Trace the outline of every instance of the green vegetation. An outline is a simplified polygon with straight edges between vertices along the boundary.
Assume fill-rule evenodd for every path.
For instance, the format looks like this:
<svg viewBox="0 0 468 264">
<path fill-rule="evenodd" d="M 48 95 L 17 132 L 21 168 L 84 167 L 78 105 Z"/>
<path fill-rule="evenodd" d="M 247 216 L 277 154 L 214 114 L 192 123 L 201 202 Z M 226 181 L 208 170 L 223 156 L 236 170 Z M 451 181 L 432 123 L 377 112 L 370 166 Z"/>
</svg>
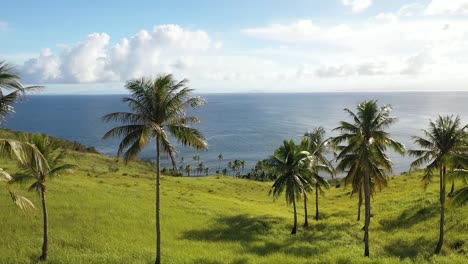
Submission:
<svg viewBox="0 0 468 264">
<path fill-rule="evenodd" d="M 440 116 L 435 122 L 431 121 L 428 130 L 423 130 L 425 137 L 414 137 L 416 144 L 423 149 L 419 150 L 409 150 L 411 155 L 418 157 L 412 164 L 412 168 L 417 168 L 427 163 L 424 174 L 423 179 L 426 186 L 431 182 L 435 172 L 439 171 L 439 180 L 440 186 L 439 190 L 440 198 L 440 208 L 439 239 L 435 250 L 435 254 L 439 254 L 442 248 L 444 239 L 445 207 L 447 174 L 457 169 L 464 168 L 467 164 L 468 155 L 467 135 L 464 130 L 466 127 L 461 127 L 460 121 L 459 117 L 447 116 Z M 451 185 L 454 186 L 453 180 Z"/>
<path fill-rule="evenodd" d="M 39 193 L 41 200 L 43 219 L 43 238 L 42 253 L 38 260 L 42 261 L 47 260 L 48 252 L 48 215 L 46 195 L 47 188 L 46 186 L 46 182 L 49 178 L 57 176 L 64 172 L 75 168 L 75 165 L 63 163 L 65 156 L 65 151 L 58 147 L 53 146 L 48 137 L 42 134 L 35 134 L 29 137 L 23 137 L 21 142 L 28 142 L 36 147 L 45 159 L 47 166 L 38 169 L 38 167 L 34 161 L 30 159 L 25 162 L 21 161 L 19 162 L 20 174 L 14 177 L 14 181 L 26 181 L 32 178 L 33 182 L 28 189 L 31 191 L 35 190 Z"/>
<path fill-rule="evenodd" d="M 176 150 L 174 146 L 170 141 L 169 136 L 176 139 L 180 144 L 197 149 L 206 149 L 207 143 L 199 130 L 190 125 L 200 121 L 194 116 L 186 116 L 187 107 L 195 108 L 205 104 L 205 100 L 200 97 L 192 97 L 192 89 L 186 86 L 188 80 L 176 81 L 170 73 L 150 80 L 144 78 L 131 80 L 126 83 L 126 88 L 131 92 L 131 97 L 122 98 L 122 102 L 127 103 L 132 112 L 117 112 L 109 114 L 103 117 L 104 122 L 115 121 L 123 124 L 108 131 L 103 138 L 122 137 L 118 150 L 118 155 L 123 154 L 125 161 L 136 158 L 143 148 L 150 143 L 151 139 L 155 139 L 156 143 L 156 238 L 156 264 L 161 264 L 161 258 L 160 187 L 160 154 L 166 154 L 172 162 L 174 170 L 176 170 L 175 156 Z M 197 169 L 200 175 L 205 170 L 202 162 Z"/>
<path fill-rule="evenodd" d="M 312 221 L 307 229 L 299 228 L 295 237 L 289 234 L 292 208 L 288 209 L 282 201 L 275 201 L 267 195 L 272 183 L 219 176 L 198 178 L 162 176 L 161 194 L 164 201 L 161 205 L 162 231 L 165 235 L 163 242 L 163 258 L 166 263 L 399 263 L 403 261 L 407 263 L 465 263 L 468 252 L 468 240 L 466 236 L 468 211 L 464 209 L 448 207 L 447 213 L 445 245 L 440 255 L 432 256 L 438 235 L 438 188 L 436 184 L 429 185 L 425 192 L 421 180 L 422 173 L 418 172 L 390 178 L 387 186 L 373 200 L 373 221 L 370 227 L 373 237 L 371 247 L 374 256 L 369 259 L 362 257 L 362 223 L 355 220 L 355 200 L 350 198 L 352 188 L 331 188 L 321 200 L 321 221 Z M 115 158 L 97 154 L 68 151 L 66 162 L 80 165 L 71 173 L 48 181 L 48 205 L 50 209 L 50 230 L 49 263 L 150 263 L 154 260 L 155 248 L 155 199 L 154 170 L 151 164 L 141 161 L 130 161 L 127 165 Z M 24 213 L 15 208 L 6 192 L 1 192 L 0 197 L 1 223 L 0 258 L 3 263 L 30 263 L 38 258 L 37 246 L 41 243 L 42 218 L 39 211 Z M 13 173 L 17 171 L 15 161 L 2 159 L 3 168 Z M 40 196 L 31 195 L 31 200 L 36 204 L 40 204 Z M 25 189 L 29 185 L 18 186 Z"/>
</svg>

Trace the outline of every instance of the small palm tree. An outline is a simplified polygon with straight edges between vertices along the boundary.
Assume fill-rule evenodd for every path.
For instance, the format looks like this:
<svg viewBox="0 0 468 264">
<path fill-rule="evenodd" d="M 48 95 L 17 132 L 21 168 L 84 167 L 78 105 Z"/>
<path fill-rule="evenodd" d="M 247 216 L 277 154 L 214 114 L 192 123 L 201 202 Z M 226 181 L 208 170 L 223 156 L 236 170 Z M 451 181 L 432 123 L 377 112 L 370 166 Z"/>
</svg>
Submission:
<svg viewBox="0 0 468 264">
<path fill-rule="evenodd" d="M 293 203 L 294 219 L 294 225 L 291 234 L 296 234 L 297 230 L 297 216 L 296 201 L 303 195 L 310 184 L 308 176 L 309 170 L 307 164 L 310 157 L 310 153 L 306 151 L 301 151 L 296 145 L 293 140 L 285 140 L 282 146 L 275 150 L 275 153 L 266 162 L 268 167 L 271 169 L 272 173 L 277 175 L 277 178 L 269 192 L 276 198 L 280 196 L 284 191 L 287 205 Z"/>
<path fill-rule="evenodd" d="M 319 221 L 319 192 L 323 194 L 323 188 L 329 189 L 329 183 L 324 177 L 320 175 L 321 172 L 325 173 L 332 177 L 334 176 L 334 170 L 333 166 L 329 160 L 326 155 L 331 153 L 330 146 L 330 140 L 325 138 L 325 129 L 322 127 L 318 127 L 311 132 L 305 133 L 303 142 L 301 144 L 312 155 L 313 159 L 310 163 L 311 173 L 314 185 L 315 193 L 316 206 L 316 210 L 315 219 Z M 304 206 L 306 209 L 306 201 Z"/>
<path fill-rule="evenodd" d="M 352 187 L 354 192 L 360 191 L 363 186 L 365 207 L 364 244 L 364 255 L 369 257 L 369 229 L 371 214 L 371 202 L 372 186 L 376 184 L 386 185 L 387 181 L 387 173 L 392 172 L 392 163 L 386 153 L 387 148 L 391 148 L 398 153 L 403 154 L 405 149 L 402 144 L 389 137 L 389 133 L 384 130 L 394 123 L 397 119 L 390 116 L 391 108 L 388 106 L 378 107 L 377 101 L 366 101 L 358 105 L 356 114 L 348 109 L 344 109 L 352 118 L 352 123 L 341 121 L 340 126 L 334 129 L 340 132 L 340 135 L 333 139 L 334 144 L 341 150 L 337 157 L 338 162 L 337 169 L 339 171 L 346 172 L 345 183 L 352 182 Z M 344 141 L 346 145 L 340 146 Z"/>
<path fill-rule="evenodd" d="M 205 167 L 204 170 L 205 175 L 208 176 L 210 171 L 210 168 L 209 167 Z"/>
<path fill-rule="evenodd" d="M 453 198 L 452 203 L 459 206 L 464 205 L 468 202 L 468 169 L 458 169 L 453 173 L 458 173 L 457 178 L 461 179 L 462 183 L 463 181 L 463 186 L 453 194 Z"/>
<path fill-rule="evenodd" d="M 132 112 L 118 112 L 109 114 L 103 117 L 104 121 L 116 121 L 124 124 L 114 128 L 105 134 L 104 139 L 116 136 L 124 136 L 119 146 L 118 155 L 123 153 L 126 161 L 136 157 L 152 138 L 156 138 L 156 260 L 156 264 L 161 263 L 161 242 L 160 219 L 160 157 L 161 153 L 167 154 L 175 168 L 174 157 L 176 150 L 169 139 L 169 134 L 183 145 L 199 149 L 207 149 L 207 143 L 199 129 L 190 126 L 191 123 L 196 123 L 200 120 L 193 116 L 187 116 L 186 111 L 188 107 L 195 108 L 205 104 L 205 99 L 191 96 L 193 89 L 187 87 L 188 80 L 176 81 L 170 73 L 153 79 L 140 78 L 131 80 L 126 83 L 126 87 L 131 93 L 131 97 L 126 97 L 121 100 L 128 104 Z"/>
<path fill-rule="evenodd" d="M 218 158 L 218 172 L 221 168 L 221 162 L 223 159 L 223 155 L 220 153 L 217 158 Z"/>
<path fill-rule="evenodd" d="M 205 167 L 203 162 L 201 162 L 198 164 L 197 171 L 199 176 L 201 176 L 201 175 L 204 171 Z"/>
<path fill-rule="evenodd" d="M 445 207 L 445 196 L 447 176 L 448 171 L 454 169 L 457 160 L 461 158 L 467 159 L 466 155 L 468 148 L 465 130 L 461 126 L 460 118 L 451 116 L 439 116 L 435 122 L 429 121 L 429 130 L 423 130 L 424 137 L 413 137 L 416 144 L 422 148 L 418 150 L 410 150 L 409 153 L 417 158 L 411 165 L 411 169 L 416 169 L 427 163 L 423 177 L 423 181 L 426 187 L 431 182 L 435 171 L 439 171 L 440 211 L 439 238 L 434 254 L 439 254 L 442 248 L 444 239 Z"/>
<path fill-rule="evenodd" d="M 192 167 L 191 164 L 188 164 L 187 166 L 186 164 L 185 171 L 187 174 L 187 176 L 191 176 L 190 175 L 192 171 Z"/>
<path fill-rule="evenodd" d="M 42 253 L 38 260 L 44 261 L 47 260 L 48 252 L 48 216 L 46 196 L 46 181 L 50 178 L 59 175 L 65 171 L 75 168 L 75 165 L 64 163 L 65 151 L 59 148 L 55 148 L 50 142 L 49 138 L 47 136 L 40 134 L 35 134 L 30 137 L 23 135 L 22 137 L 23 141 L 28 141 L 36 146 L 47 162 L 48 166 L 43 170 L 38 170 L 35 161 L 31 160 L 27 162 L 19 162 L 22 173 L 15 179 L 20 181 L 31 177 L 34 181 L 29 188 L 30 191 L 35 190 L 40 194 L 42 207 L 43 219 L 43 238 Z"/>
</svg>

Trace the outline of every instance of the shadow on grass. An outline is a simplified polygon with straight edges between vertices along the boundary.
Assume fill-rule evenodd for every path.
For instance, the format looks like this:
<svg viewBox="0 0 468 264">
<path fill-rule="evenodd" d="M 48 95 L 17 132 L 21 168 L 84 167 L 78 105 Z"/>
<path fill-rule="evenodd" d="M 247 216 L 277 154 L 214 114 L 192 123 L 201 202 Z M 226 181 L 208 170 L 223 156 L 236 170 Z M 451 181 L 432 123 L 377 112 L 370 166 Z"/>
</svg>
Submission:
<svg viewBox="0 0 468 264">
<path fill-rule="evenodd" d="M 313 224 L 306 230 L 300 234 L 294 235 L 289 234 L 289 226 L 283 218 L 264 216 L 253 217 L 246 215 L 238 215 L 236 216 L 220 217 L 204 229 L 200 230 L 192 230 L 185 232 L 182 236 L 183 239 L 202 241 L 221 242 L 236 242 L 241 244 L 244 252 L 264 256 L 278 252 L 303 257 L 314 256 L 329 250 L 327 249 L 321 249 L 313 245 L 313 241 L 320 241 L 330 239 L 339 239 L 338 233 L 331 238 L 327 230 L 338 230 L 349 226 L 340 224 L 337 225 L 321 223 L 317 225 Z M 283 231 L 285 236 L 281 235 L 275 239 L 271 237 L 274 227 L 279 225 Z M 218 263 L 206 259 L 199 263 Z M 239 263 L 243 263 L 241 259 Z"/>
<path fill-rule="evenodd" d="M 238 215 L 236 216 L 231 216 L 218 218 L 213 225 L 209 226 L 205 229 L 201 230 L 194 230 L 188 231 L 183 234 L 183 239 L 209 241 L 234 241 L 251 242 L 257 239 L 261 235 L 265 235 L 269 233 L 273 225 L 281 223 L 284 219 L 266 216 L 253 217 L 246 215 Z"/>
<path fill-rule="evenodd" d="M 419 223 L 427 220 L 435 216 L 440 212 L 437 206 L 432 206 L 430 207 L 423 207 L 425 208 L 415 207 L 404 210 L 400 215 L 400 216 L 395 219 L 385 219 L 378 221 L 381 225 L 383 230 L 387 231 L 391 231 L 397 228 L 407 228 Z"/>
<path fill-rule="evenodd" d="M 433 248 L 435 244 L 434 242 L 422 237 L 419 238 L 412 241 L 407 241 L 399 239 L 392 241 L 384 247 L 384 250 L 390 254 L 402 258 L 409 258 L 413 259 L 420 255 L 427 254 L 427 252 L 432 252 Z"/>
</svg>

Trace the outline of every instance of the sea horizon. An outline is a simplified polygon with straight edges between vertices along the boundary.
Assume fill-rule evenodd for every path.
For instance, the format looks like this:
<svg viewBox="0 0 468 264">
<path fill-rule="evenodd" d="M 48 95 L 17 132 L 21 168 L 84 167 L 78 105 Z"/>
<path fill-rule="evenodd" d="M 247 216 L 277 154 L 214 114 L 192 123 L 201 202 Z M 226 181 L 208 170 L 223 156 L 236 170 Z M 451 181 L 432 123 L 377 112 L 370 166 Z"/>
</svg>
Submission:
<svg viewBox="0 0 468 264">
<path fill-rule="evenodd" d="M 204 97 L 208 103 L 196 111 L 202 122 L 197 125 L 206 136 L 209 146 L 208 151 L 196 151 L 179 146 L 178 160 L 183 156 L 186 163 L 191 163 L 193 155 L 200 155 L 204 164 L 210 167 L 212 173 L 218 170 L 218 154 L 223 154 L 224 158 L 220 169 L 227 167 L 227 162 L 237 159 L 246 161 L 246 173 L 254 166 L 257 161 L 267 158 L 285 139 L 299 140 L 304 133 L 311 130 L 315 127 L 322 126 L 326 129 L 328 135 L 334 135 L 332 129 L 338 126 L 338 122 L 348 118 L 343 108 L 355 109 L 358 102 L 375 98 L 380 104 L 392 105 L 393 113 L 400 120 L 390 130 L 391 135 L 402 142 L 408 147 L 412 147 L 411 135 L 419 135 L 421 130 L 426 128 L 430 119 L 434 119 L 440 114 L 451 114 L 458 115 L 464 120 L 468 115 L 468 111 L 464 105 L 468 98 L 468 92 L 340 92 L 324 92 L 320 93 L 202 93 L 196 94 Z M 115 156 L 117 152 L 118 139 L 106 140 L 101 139 L 105 132 L 113 125 L 104 123 L 100 119 L 105 113 L 128 110 L 125 105 L 119 101 L 123 94 L 101 95 L 35 95 L 26 98 L 15 106 L 17 112 L 6 120 L 4 127 L 31 132 L 40 132 L 70 140 L 77 141 L 85 145 L 95 147 L 100 153 Z M 402 157 L 393 153 L 391 157 L 394 162 L 395 174 L 408 171 L 411 158 L 406 156 Z M 153 143 L 140 154 L 141 159 L 154 159 Z M 43 112 L 35 110 L 44 106 L 48 106 Z M 171 167 L 166 160 L 162 166 Z"/>
</svg>

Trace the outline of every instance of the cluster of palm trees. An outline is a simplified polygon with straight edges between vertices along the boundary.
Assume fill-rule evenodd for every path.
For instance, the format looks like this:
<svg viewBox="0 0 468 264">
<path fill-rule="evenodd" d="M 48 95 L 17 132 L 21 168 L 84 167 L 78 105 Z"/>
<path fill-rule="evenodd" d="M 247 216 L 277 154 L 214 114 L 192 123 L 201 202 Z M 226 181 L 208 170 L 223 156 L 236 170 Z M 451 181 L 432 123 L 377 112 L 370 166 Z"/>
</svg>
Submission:
<svg viewBox="0 0 468 264">
<path fill-rule="evenodd" d="M 231 172 L 233 176 L 240 177 L 243 173 L 246 165 L 246 161 L 244 160 L 240 160 L 236 159 L 228 162 L 227 165 L 228 168 Z"/>
<path fill-rule="evenodd" d="M 277 197 L 285 192 L 286 202 L 293 205 L 294 219 L 292 234 L 296 234 L 297 226 L 297 216 L 296 201 L 304 198 L 305 222 L 306 227 L 308 223 L 307 216 L 307 203 L 308 194 L 315 189 L 316 197 L 316 219 L 319 220 L 318 209 L 318 194 L 328 187 L 327 181 L 319 174 L 322 172 L 332 176 L 336 173 L 344 174 L 343 183 L 352 187 L 352 194 L 358 194 L 358 222 L 360 218 L 361 207 L 364 199 L 365 216 L 364 227 L 364 256 L 370 256 L 369 241 L 369 229 L 371 218 L 371 197 L 379 189 L 387 185 L 388 176 L 392 171 L 392 162 L 387 155 L 387 150 L 391 149 L 397 153 L 404 154 L 405 150 L 404 146 L 390 137 L 386 129 L 397 121 L 395 117 L 390 116 L 391 108 L 387 105 L 379 107 L 376 101 L 366 101 L 358 104 L 356 113 L 348 109 L 343 109 L 351 116 L 351 121 L 341 121 L 339 126 L 334 129 L 340 135 L 324 140 L 325 131 L 320 127 L 311 133 L 307 133 L 301 143 L 296 145 L 293 140 L 285 141 L 266 162 L 271 172 L 276 175 L 276 179 L 271 189 L 270 193 Z M 436 254 L 440 253 L 444 237 L 445 187 L 448 179 L 461 178 L 468 183 L 468 126 L 462 126 L 459 117 L 447 116 L 439 116 L 435 122 L 430 121 L 429 130 L 423 130 L 424 137 L 414 137 L 415 143 L 422 148 L 418 150 L 408 150 L 409 154 L 418 158 L 411 164 L 411 169 L 415 169 L 425 165 L 423 181 L 427 184 L 432 180 L 434 174 L 439 172 L 440 188 L 440 236 L 435 250 Z M 455 203 L 462 204 L 468 200 L 468 187 L 465 185 L 453 194 Z M 334 160 L 337 164 L 335 168 L 327 157 L 331 150 L 335 151 Z"/>
</svg>

